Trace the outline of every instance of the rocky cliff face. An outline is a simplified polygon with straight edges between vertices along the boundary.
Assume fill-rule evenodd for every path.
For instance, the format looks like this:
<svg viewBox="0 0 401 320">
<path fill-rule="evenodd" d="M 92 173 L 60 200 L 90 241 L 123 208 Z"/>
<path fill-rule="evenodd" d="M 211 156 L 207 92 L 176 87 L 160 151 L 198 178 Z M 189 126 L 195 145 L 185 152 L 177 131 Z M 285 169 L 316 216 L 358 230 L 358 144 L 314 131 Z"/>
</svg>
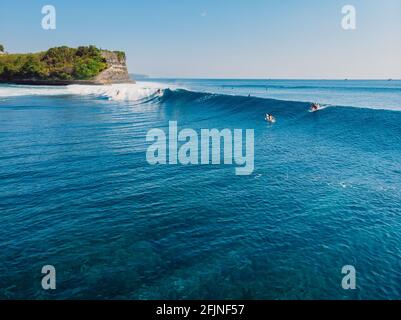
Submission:
<svg viewBox="0 0 401 320">
<path fill-rule="evenodd" d="M 109 67 L 103 71 L 93 80 L 95 84 L 102 84 L 123 83 L 131 83 L 135 82 L 129 76 L 126 64 L 126 59 L 124 54 L 115 52 L 107 51 L 102 51 L 102 55 L 106 60 Z"/>
</svg>

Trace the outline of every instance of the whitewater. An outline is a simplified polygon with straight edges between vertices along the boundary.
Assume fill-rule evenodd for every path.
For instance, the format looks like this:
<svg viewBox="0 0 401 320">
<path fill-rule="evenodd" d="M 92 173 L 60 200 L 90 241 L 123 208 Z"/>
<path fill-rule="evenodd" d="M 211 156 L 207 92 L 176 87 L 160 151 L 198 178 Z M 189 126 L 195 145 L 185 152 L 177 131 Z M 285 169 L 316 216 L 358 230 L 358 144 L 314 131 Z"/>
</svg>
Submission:
<svg viewBox="0 0 401 320">
<path fill-rule="evenodd" d="M 89 96 L 119 101 L 137 101 L 154 96 L 160 88 L 161 91 L 169 87 L 160 83 L 142 82 L 135 84 L 122 84 L 100 85 L 79 85 L 57 86 L 36 86 L 14 85 L 0 85 L 0 98 L 24 96 L 52 96 L 75 95 Z"/>
</svg>

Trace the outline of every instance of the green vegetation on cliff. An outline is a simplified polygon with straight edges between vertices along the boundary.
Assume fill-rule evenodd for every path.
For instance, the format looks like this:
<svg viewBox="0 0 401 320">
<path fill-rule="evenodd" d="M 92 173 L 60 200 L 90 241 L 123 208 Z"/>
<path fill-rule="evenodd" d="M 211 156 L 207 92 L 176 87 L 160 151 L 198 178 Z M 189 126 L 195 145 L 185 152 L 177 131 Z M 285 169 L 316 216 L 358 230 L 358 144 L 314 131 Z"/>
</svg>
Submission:
<svg viewBox="0 0 401 320">
<path fill-rule="evenodd" d="M 89 80 L 93 78 L 108 67 L 106 60 L 102 55 L 102 51 L 94 46 L 84 46 L 76 48 L 71 48 L 66 46 L 52 48 L 44 52 L 25 54 L 6 54 L 0 55 L 0 80 L 6 81 L 30 79 L 43 80 Z"/>
<path fill-rule="evenodd" d="M 4 52 L 4 47 L 1 43 L 0 46 L 0 52 Z"/>
<path fill-rule="evenodd" d="M 117 56 L 119 61 L 121 62 L 122 61 L 126 59 L 126 57 L 125 52 L 121 51 L 113 51 Z"/>
</svg>

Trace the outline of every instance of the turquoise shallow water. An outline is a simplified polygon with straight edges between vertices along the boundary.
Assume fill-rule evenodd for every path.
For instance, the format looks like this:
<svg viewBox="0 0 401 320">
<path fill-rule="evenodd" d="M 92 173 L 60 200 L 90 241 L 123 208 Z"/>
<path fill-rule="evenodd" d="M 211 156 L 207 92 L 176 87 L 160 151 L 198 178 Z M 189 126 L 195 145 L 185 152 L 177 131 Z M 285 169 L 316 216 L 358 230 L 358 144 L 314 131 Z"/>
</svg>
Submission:
<svg viewBox="0 0 401 320">
<path fill-rule="evenodd" d="M 166 90 L 163 96 L 136 101 L 112 100 L 96 94 L 66 94 L 49 88 L 49 92 L 20 95 L 21 87 L 0 86 L 0 294 L 0 298 L 69 299 L 232 299 L 401 299 L 401 111 L 401 85 L 399 81 L 357 82 L 272 82 L 229 80 L 163 80 L 189 90 Z M 181 128 L 255 128 L 255 172 L 247 177 L 234 176 L 234 166 L 150 166 L 146 161 L 146 134 L 150 128 L 166 128 L 170 120 L 176 120 Z M 40 289 L 41 267 L 48 263 L 57 268 L 57 290 L 50 293 Z M 358 291 L 344 291 L 341 287 L 341 267 L 350 264 L 356 266 Z M 307 112 L 310 103 L 290 101 L 310 101 L 315 100 L 334 105 L 316 113 Z M 278 120 L 274 126 L 266 124 L 263 118 L 266 112 L 272 112 Z M 272 100 L 268 98 L 281 98 L 289 101 Z"/>
</svg>

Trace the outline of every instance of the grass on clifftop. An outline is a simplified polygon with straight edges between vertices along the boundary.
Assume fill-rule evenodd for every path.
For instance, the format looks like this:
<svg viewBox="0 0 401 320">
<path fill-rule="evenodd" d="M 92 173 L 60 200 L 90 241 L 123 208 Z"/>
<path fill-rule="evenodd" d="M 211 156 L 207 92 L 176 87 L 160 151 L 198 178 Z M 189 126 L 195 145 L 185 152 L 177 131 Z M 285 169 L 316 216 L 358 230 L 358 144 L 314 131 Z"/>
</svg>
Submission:
<svg viewBox="0 0 401 320">
<path fill-rule="evenodd" d="M 41 80 L 90 80 L 108 67 L 107 62 L 101 54 L 101 50 L 93 46 L 84 46 L 76 48 L 71 48 L 66 46 L 52 48 L 44 52 L 25 54 L 10 54 L 0 55 L 0 80 L 7 80 L 5 81 L 32 79 Z"/>
</svg>

